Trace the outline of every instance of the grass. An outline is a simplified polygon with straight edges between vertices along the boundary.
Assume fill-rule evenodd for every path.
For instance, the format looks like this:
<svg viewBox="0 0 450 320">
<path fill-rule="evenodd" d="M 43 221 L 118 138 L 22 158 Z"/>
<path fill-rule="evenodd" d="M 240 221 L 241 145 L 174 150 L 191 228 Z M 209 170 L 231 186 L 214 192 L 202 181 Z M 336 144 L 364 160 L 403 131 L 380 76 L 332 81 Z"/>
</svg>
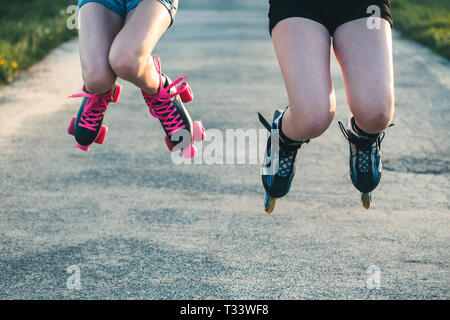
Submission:
<svg viewBox="0 0 450 320">
<path fill-rule="evenodd" d="M 76 31 L 67 29 L 66 21 L 69 17 L 67 10 L 68 6 L 76 4 L 76 0 L 22 0 L 20 1 L 7 1 L 3 3 L 0 12 L 0 85 L 6 83 L 10 82 L 18 75 L 19 71 L 27 68 L 44 57 L 49 51 L 76 35 Z"/>
<path fill-rule="evenodd" d="M 444 0 L 391 0 L 391 6 L 394 23 L 394 27 L 401 31 L 404 35 L 431 48 L 432 50 L 450 60 L 450 1 Z"/>
</svg>

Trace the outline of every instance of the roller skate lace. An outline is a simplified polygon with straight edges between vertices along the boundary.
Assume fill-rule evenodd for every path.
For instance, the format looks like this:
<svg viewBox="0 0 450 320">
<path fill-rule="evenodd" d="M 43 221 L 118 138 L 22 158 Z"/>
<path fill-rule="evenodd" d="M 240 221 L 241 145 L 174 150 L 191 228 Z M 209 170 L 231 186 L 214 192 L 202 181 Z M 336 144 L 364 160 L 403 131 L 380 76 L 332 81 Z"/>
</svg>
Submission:
<svg viewBox="0 0 450 320">
<path fill-rule="evenodd" d="M 176 80 L 166 87 L 164 89 L 163 79 L 161 71 L 161 63 L 159 57 L 155 55 L 154 61 L 155 66 L 159 74 L 159 91 L 154 95 L 150 95 L 143 92 L 145 101 L 149 107 L 149 111 L 152 116 L 160 120 L 163 126 L 167 131 L 169 136 L 175 132 L 186 127 L 176 107 L 171 100 L 186 89 L 187 84 L 184 82 L 179 86 L 176 89 L 174 93 L 169 93 L 173 88 L 185 79 L 187 75 Z"/>
<path fill-rule="evenodd" d="M 384 140 L 385 132 L 380 133 L 378 137 L 372 138 L 361 136 L 357 136 L 351 132 L 348 131 L 343 124 L 339 121 L 339 125 L 342 132 L 344 136 L 349 142 L 355 146 L 357 153 L 358 171 L 362 173 L 368 173 L 371 167 L 370 158 L 375 142 L 381 149 L 381 142 Z"/>
<path fill-rule="evenodd" d="M 85 92 L 86 93 L 75 94 L 68 97 L 73 98 L 84 97 L 89 99 L 86 102 L 78 125 L 92 131 L 96 131 L 102 117 L 104 113 L 108 107 L 108 103 L 112 101 L 114 89 L 106 93 L 98 95 Z"/>
</svg>

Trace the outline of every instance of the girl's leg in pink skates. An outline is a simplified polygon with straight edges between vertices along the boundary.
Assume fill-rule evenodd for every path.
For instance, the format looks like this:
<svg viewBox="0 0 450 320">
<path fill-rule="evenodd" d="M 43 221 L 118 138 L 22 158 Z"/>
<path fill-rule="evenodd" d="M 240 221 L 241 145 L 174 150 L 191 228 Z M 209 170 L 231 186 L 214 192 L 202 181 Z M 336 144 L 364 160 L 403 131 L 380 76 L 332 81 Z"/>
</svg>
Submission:
<svg viewBox="0 0 450 320">
<path fill-rule="evenodd" d="M 79 37 L 79 47 L 81 64 L 83 79 L 86 87 L 89 92 L 95 94 L 101 94 L 106 92 L 112 88 L 116 81 L 117 76 L 109 64 L 109 52 L 114 39 L 123 25 L 123 21 L 121 17 L 101 4 L 93 2 L 89 2 L 81 7 L 79 13 L 80 24 Z"/>
<path fill-rule="evenodd" d="M 109 55 L 109 61 L 112 68 L 118 76 L 134 84 L 149 94 L 155 94 L 159 88 L 159 76 L 154 65 L 151 54 L 159 39 L 171 24 L 171 17 L 166 7 L 159 2 L 154 0 L 143 0 L 140 4 L 127 15 L 124 27 L 119 33 L 113 43 Z"/>
</svg>

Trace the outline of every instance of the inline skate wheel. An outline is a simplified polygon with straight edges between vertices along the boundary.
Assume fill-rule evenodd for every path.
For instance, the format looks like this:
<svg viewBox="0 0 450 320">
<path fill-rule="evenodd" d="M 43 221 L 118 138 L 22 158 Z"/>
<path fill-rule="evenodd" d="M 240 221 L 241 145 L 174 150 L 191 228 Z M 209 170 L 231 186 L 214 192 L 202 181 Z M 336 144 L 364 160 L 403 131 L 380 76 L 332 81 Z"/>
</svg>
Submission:
<svg viewBox="0 0 450 320">
<path fill-rule="evenodd" d="M 269 215 L 273 212 L 275 208 L 276 202 L 277 199 L 272 197 L 266 193 L 264 205 L 265 207 L 265 212 L 268 216 Z"/>
<path fill-rule="evenodd" d="M 361 199 L 363 206 L 365 209 L 369 209 L 370 208 L 371 200 L 372 200 L 371 193 L 361 193 Z"/>
</svg>

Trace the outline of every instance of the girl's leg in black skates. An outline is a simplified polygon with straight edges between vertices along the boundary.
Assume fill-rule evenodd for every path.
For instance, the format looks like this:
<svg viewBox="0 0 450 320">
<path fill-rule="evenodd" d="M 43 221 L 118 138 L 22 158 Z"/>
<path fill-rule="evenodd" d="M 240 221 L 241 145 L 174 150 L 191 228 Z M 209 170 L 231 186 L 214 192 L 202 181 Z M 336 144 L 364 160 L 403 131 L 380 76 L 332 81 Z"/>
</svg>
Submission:
<svg viewBox="0 0 450 320">
<path fill-rule="evenodd" d="M 293 141 L 286 137 L 282 132 L 282 121 L 283 115 L 289 107 L 284 110 L 275 110 L 272 123 L 269 123 L 260 113 L 259 116 L 260 121 L 269 132 L 264 161 L 262 168 L 262 182 L 266 192 L 264 205 L 266 214 L 271 214 L 275 207 L 276 199 L 281 198 L 289 192 L 293 178 L 294 178 L 296 169 L 295 167 L 297 159 L 298 151 L 304 142 L 308 144 L 309 140 L 301 141 Z"/>
<path fill-rule="evenodd" d="M 367 29 L 367 18 L 362 18 L 342 24 L 335 32 L 333 46 L 337 57 L 343 71 L 347 93 L 347 98 L 351 112 L 347 126 L 340 124 L 343 132 L 350 144 L 350 174 L 353 184 L 361 193 L 361 198 L 365 208 L 369 208 L 371 200 L 371 193 L 380 182 L 382 171 L 380 148 L 384 134 L 383 130 L 390 125 L 394 111 L 394 87 L 391 26 L 387 20 L 380 19 L 380 29 Z"/>
<path fill-rule="evenodd" d="M 320 136 L 329 126 L 333 118 L 335 110 L 335 97 L 330 74 L 330 51 L 331 39 L 327 29 L 319 23 L 308 19 L 295 17 L 279 21 L 272 30 L 272 38 L 280 67 L 284 78 L 290 105 L 280 118 L 282 126 L 279 136 L 286 139 L 280 141 L 280 160 L 287 166 L 289 173 L 282 180 L 280 174 L 263 174 L 263 184 L 266 190 L 265 208 L 267 214 L 272 211 L 275 203 L 275 199 L 285 195 L 289 190 L 295 170 L 295 160 L 299 147 L 307 140 Z M 274 176 L 280 182 L 275 184 L 284 187 L 274 188 L 272 184 L 269 188 L 268 184 Z M 268 151 L 271 147 L 271 137 L 269 137 Z M 267 127 L 273 126 L 276 121 Z"/>
</svg>

